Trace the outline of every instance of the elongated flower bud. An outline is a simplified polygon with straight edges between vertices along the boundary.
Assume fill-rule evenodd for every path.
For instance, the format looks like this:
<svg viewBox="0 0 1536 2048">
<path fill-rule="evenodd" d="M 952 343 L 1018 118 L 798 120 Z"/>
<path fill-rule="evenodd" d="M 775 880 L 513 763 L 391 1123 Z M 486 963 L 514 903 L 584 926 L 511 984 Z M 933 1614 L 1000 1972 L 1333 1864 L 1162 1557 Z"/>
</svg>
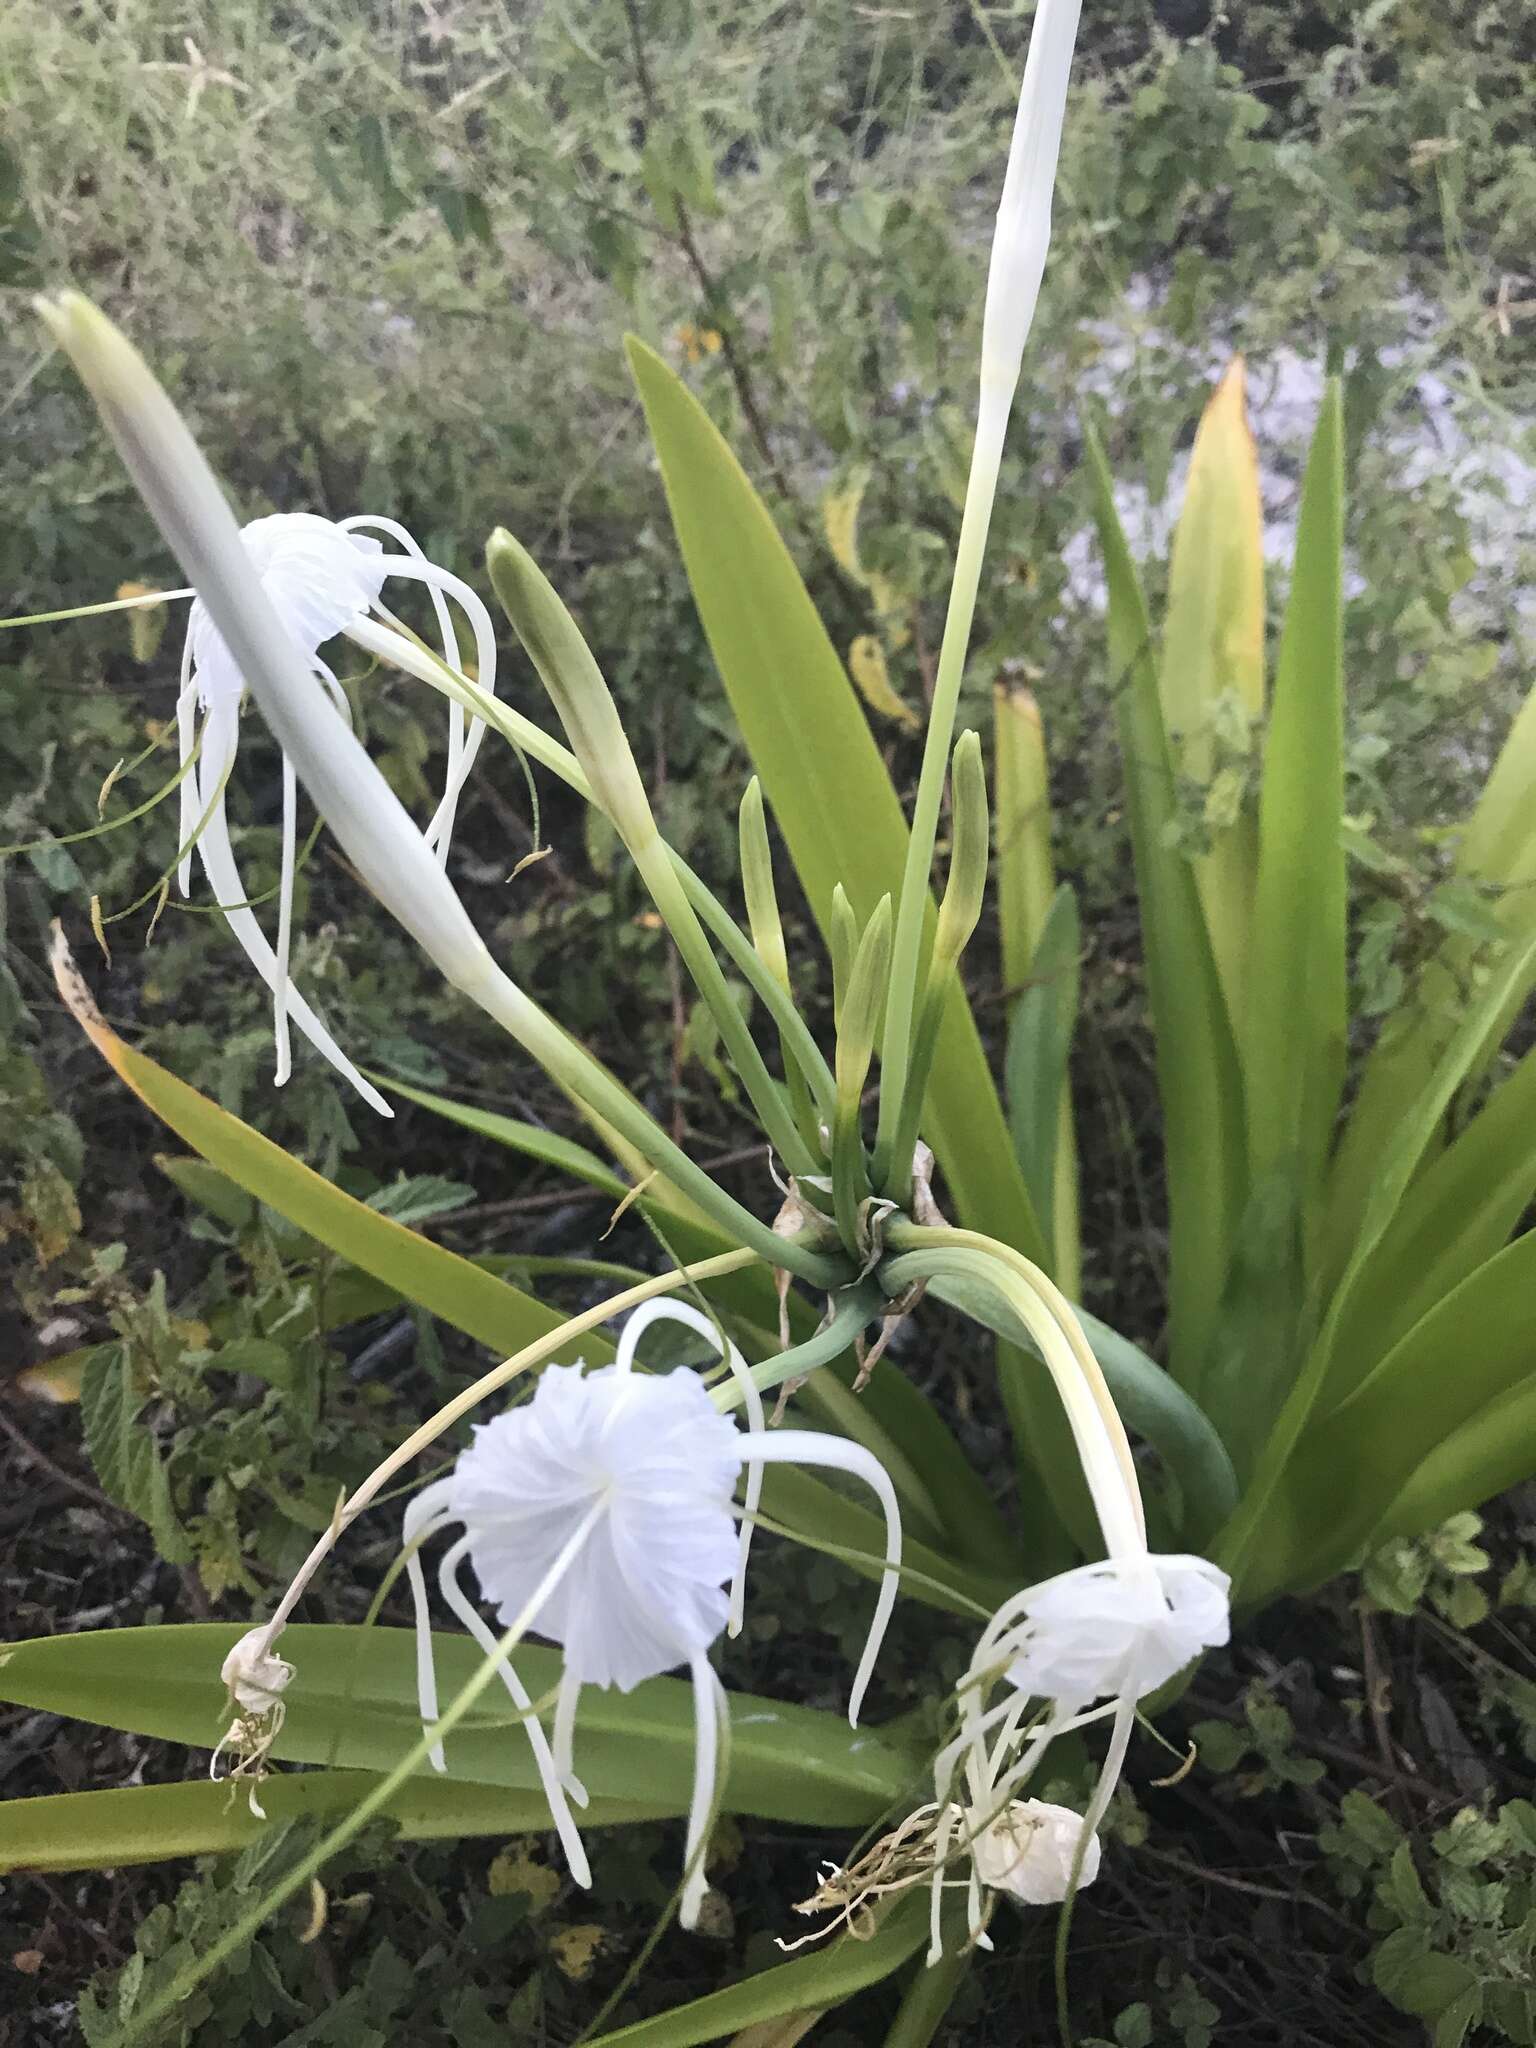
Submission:
<svg viewBox="0 0 1536 2048">
<path fill-rule="evenodd" d="M 606 681 L 569 610 L 526 549 L 505 529 L 497 528 L 487 544 L 487 566 L 494 589 L 540 677 L 599 802 L 633 854 L 656 838 L 656 828 L 644 786 Z"/>
<path fill-rule="evenodd" d="M 306 660 L 265 594 L 225 497 L 186 425 L 143 359 L 112 322 L 78 293 L 36 302 L 40 315 L 87 385 L 136 485 L 258 703 L 266 721 L 343 848 L 374 893 L 456 985 L 471 991 L 491 968 L 487 951 L 418 828 L 341 716 L 313 683 Z"/>
<path fill-rule="evenodd" d="M 862 936 L 852 964 L 838 1026 L 835 1069 L 839 1110 L 856 1106 L 869 1067 L 883 1009 L 889 968 L 892 919 L 891 898 L 883 896 Z"/>
<path fill-rule="evenodd" d="M 749 782 L 739 810 L 740 864 L 750 932 L 757 952 L 776 981 L 786 990 L 790 987 L 786 947 L 773 876 L 772 861 L 759 779 L 755 775 Z"/>
<path fill-rule="evenodd" d="M 981 370 L 983 392 L 1011 399 L 1038 299 L 1051 235 L 1052 202 L 1069 78 L 1082 0 L 1039 0 L 1033 26 L 1005 181 L 995 229 L 984 316 Z"/>
<path fill-rule="evenodd" d="M 949 873 L 938 917 L 933 950 L 935 965 L 954 965 L 976 928 L 983 907 L 989 862 L 989 814 L 980 739 L 974 730 L 963 733 L 955 748 L 952 767 L 952 846 Z"/>
<path fill-rule="evenodd" d="M 857 919 L 851 903 L 841 883 L 836 883 L 833 892 L 828 931 L 833 977 L 834 1003 L 834 1022 L 840 1025 L 842 1012 L 859 936 Z"/>
</svg>

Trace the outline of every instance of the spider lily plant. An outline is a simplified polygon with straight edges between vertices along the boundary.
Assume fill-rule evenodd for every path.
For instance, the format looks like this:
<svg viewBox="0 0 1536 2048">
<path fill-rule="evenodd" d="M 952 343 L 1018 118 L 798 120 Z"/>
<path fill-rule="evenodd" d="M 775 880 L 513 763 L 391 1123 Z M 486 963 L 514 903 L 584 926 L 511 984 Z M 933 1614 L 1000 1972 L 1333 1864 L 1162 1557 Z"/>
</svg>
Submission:
<svg viewBox="0 0 1536 2048">
<path fill-rule="evenodd" d="M 1236 376 L 1217 393 L 1196 450 L 1162 634 L 1153 633 L 1092 436 L 1109 591 L 1111 688 L 1120 719 L 1164 1112 L 1172 1236 L 1167 1331 L 1119 1332 L 1081 1308 L 1069 1078 L 1077 920 L 1040 833 L 1012 826 L 1044 786 L 1039 716 L 998 701 L 991 806 L 980 736 L 955 730 L 1003 438 L 1042 271 L 1077 6 L 1041 0 L 988 283 L 974 460 L 916 802 L 907 822 L 846 673 L 759 498 L 697 401 L 643 344 L 629 353 L 701 618 L 755 770 L 739 821 L 745 921 L 664 842 L 602 671 L 555 588 L 510 533 L 490 537 L 488 579 L 554 710 L 563 738 L 507 702 L 483 644 L 471 671 L 446 624 L 440 656 L 376 614 L 382 570 L 463 596 L 419 559 L 323 537 L 330 609 L 303 610 L 240 528 L 173 405 L 121 334 L 72 294 L 43 311 L 85 381 L 218 641 L 190 822 L 213 817 L 231 753 L 227 702 L 239 679 L 358 874 L 441 972 L 555 1079 L 613 1162 L 565 1143 L 561 1163 L 654 1218 L 683 1263 L 572 1318 L 363 1207 L 122 1042 L 60 948 L 59 983 L 83 1027 L 132 1089 L 207 1160 L 365 1274 L 465 1331 L 503 1360 L 422 1427 L 344 1502 L 274 1615 L 254 1627 L 121 1630 L 17 1646 L 0 1669 L 4 1697 L 195 1743 L 217 1726 L 221 1684 L 236 1715 L 225 1754 L 251 1783 L 278 1763 L 259 1790 L 265 1814 L 340 1813 L 332 1844 L 384 1810 L 409 1834 L 557 1828 L 581 1876 L 581 1825 L 686 1812 L 684 1918 L 700 1910 L 709 1809 L 893 1832 L 822 1889 L 859 1938 L 813 1949 L 684 2023 L 719 2031 L 829 2003 L 878 1975 L 983 1942 L 998 1898 L 1036 1906 L 1066 1897 L 1099 1869 L 1098 1824 L 1126 1759 L 1138 1704 L 1226 1634 L 1228 1615 L 1342 1568 L 1372 1536 L 1419 1529 L 1536 1467 L 1536 1382 L 1526 1364 L 1536 1238 L 1509 1239 L 1536 1185 L 1532 1054 L 1504 1075 L 1496 1048 L 1536 972 L 1535 713 L 1523 714 L 1461 844 L 1462 871 L 1503 895 L 1499 944 L 1434 962 L 1340 1118 L 1349 1035 L 1343 789 L 1341 396 L 1329 391 L 1310 461 L 1275 676 L 1266 684 L 1256 485 Z M 756 1207 L 723 1189 L 489 954 L 443 863 L 455 802 L 482 726 L 593 805 L 617 831 L 708 1010 L 783 1184 Z M 890 1590 L 969 1620 L 977 1646 L 936 1756 L 907 1723 L 856 1736 L 832 1714 L 720 1693 L 708 1652 L 735 1613 L 736 1518 L 782 1525 Z M 351 1524 L 428 1445 L 471 1416 L 482 1434 L 408 1512 L 406 1571 L 424 1595 L 419 1545 L 457 1526 L 438 1583 L 467 1631 L 333 1628 L 289 1618 Z M 340 711 L 320 660 L 323 632 L 343 630 L 449 700 L 446 796 L 426 831 L 413 822 Z M 245 1841 L 264 1816 L 209 1786 L 142 1788 L 108 1814 L 78 1800 L 26 1802 L 14 1860 L 59 1866 Z M 991 1350 L 1020 1475 L 1016 1513 L 1002 1516 L 938 1411 L 881 1354 L 896 1320 L 955 1307 Z M 621 1667 L 591 1645 L 627 1501 L 681 1576 Z M 729 1372 L 717 1383 L 642 1375 L 601 1325 L 686 1287 Z M 960 979 L 987 881 L 994 809 L 1011 1028 L 1005 1110 Z M 836 1043 L 820 1045 L 800 1012 L 773 884 L 772 820 L 833 956 Z M 1239 708 L 1258 795 L 1217 806 L 1196 841 L 1176 831 L 1178 790 L 1215 777 L 1214 723 Z M 1053 1741 L 1108 1723 L 1107 1754 L 1079 1809 L 1023 1797 Z M 395 1092 L 547 1161 L 549 1134 L 402 1087 Z M 596 1494 L 570 1481 L 576 1442 L 617 1458 Z M 814 1475 L 829 1465 L 876 1488 L 879 1514 Z M 487 1418 L 483 1404 L 549 1367 L 528 1405 Z M 466 1557 L 505 1631 L 496 1637 L 456 1577 Z M 930 887 L 946 783 L 952 831 L 938 902 Z M 794 1399 L 803 1429 L 761 1427 L 767 1394 Z M 692 1451 L 668 1464 L 668 1429 L 686 1421 Z M 744 1016 L 721 959 L 752 991 Z M 299 1014 L 275 973 L 277 1017 Z"/>
</svg>

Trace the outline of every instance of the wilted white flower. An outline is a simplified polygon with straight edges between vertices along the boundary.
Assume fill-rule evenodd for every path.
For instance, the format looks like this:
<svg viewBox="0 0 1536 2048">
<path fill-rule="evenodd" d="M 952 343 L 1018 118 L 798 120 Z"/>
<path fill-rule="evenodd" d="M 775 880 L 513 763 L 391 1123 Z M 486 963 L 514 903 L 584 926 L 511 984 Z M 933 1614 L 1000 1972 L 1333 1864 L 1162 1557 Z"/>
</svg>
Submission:
<svg viewBox="0 0 1536 2048">
<path fill-rule="evenodd" d="M 346 694 L 318 650 L 339 634 L 400 665 L 419 666 L 422 656 L 379 605 L 384 582 L 396 576 L 426 584 L 434 609 L 447 667 L 460 672 L 462 656 L 447 597 L 459 603 L 472 626 L 480 684 L 494 693 L 496 653 L 490 616 L 473 589 L 427 559 L 406 529 L 392 520 L 362 516 L 335 523 L 312 514 L 277 514 L 255 520 L 241 529 L 240 540 L 264 593 L 310 673 L 344 719 L 350 717 Z M 352 1066 L 288 976 L 296 850 L 297 779 L 292 761 L 284 754 L 278 937 L 275 952 L 250 907 L 231 845 L 224 795 L 236 757 L 244 677 L 200 597 L 193 600 L 183 652 L 178 728 L 182 764 L 197 763 L 182 779 L 180 888 L 189 892 L 192 842 L 231 930 L 274 995 L 278 1084 L 290 1071 L 289 1018 L 376 1109 L 389 1116 L 389 1105 Z M 445 862 L 457 803 L 485 729 L 456 703 L 451 705 L 445 793 L 424 837 Z M 396 553 L 364 529 L 376 529 L 397 543 Z"/>
<path fill-rule="evenodd" d="M 725 1628 L 739 1629 L 750 1522 L 762 1465 L 771 1461 L 827 1466 L 864 1478 L 881 1499 L 887 1522 L 886 1558 L 875 1614 L 849 1699 L 855 1722 L 894 1600 L 901 1553 L 899 1510 L 887 1473 L 868 1451 L 841 1439 L 809 1431 L 763 1432 L 761 1403 L 740 1357 L 697 1310 L 657 1299 L 630 1316 L 614 1365 L 587 1372 L 580 1365 L 546 1367 L 531 1401 L 480 1426 L 450 1475 L 415 1497 L 404 1518 L 407 1567 L 416 1607 L 419 1707 L 429 1726 L 439 1711 L 419 1543 L 452 1523 L 464 1530 L 440 1561 L 438 1578 L 446 1603 L 488 1655 L 498 1642 L 459 1582 L 466 1558 L 505 1629 L 521 1625 L 563 1646 L 563 1666 L 550 1741 L 508 1656 L 498 1660 L 503 1682 L 522 1716 L 551 1811 L 577 1883 L 591 1880 L 567 1801 L 586 1802 L 573 1762 L 575 1719 L 582 1685 L 624 1690 L 686 1663 L 695 1688 L 696 1748 L 681 1920 L 693 1926 L 706 1892 L 701 1850 L 714 1792 L 725 1697 L 707 1654 Z M 661 1320 L 679 1323 L 711 1339 L 745 1389 L 751 1427 L 744 1432 L 716 1406 L 700 1376 L 684 1367 L 657 1376 L 632 1369 L 640 1334 Z M 745 1470 L 746 1502 L 737 1510 L 732 1497 Z"/>
<path fill-rule="evenodd" d="M 1063 1902 L 1072 1890 L 1093 1883 L 1099 1872 L 1102 1851 L 1097 1835 L 1085 1837 L 1084 1817 L 1072 1809 L 1041 1800 L 1013 1801 L 978 1830 L 970 1844 L 977 1872 L 984 1886 L 1009 1893 L 1028 1905 L 1046 1905 Z"/>
<path fill-rule="evenodd" d="M 265 1773 L 266 1757 L 281 1730 L 286 1712 L 284 1693 L 294 1674 L 294 1667 L 272 1651 L 273 1629 L 269 1623 L 249 1630 L 234 1645 L 220 1668 L 235 1715 L 211 1755 L 208 1776 L 217 1780 L 221 1758 L 233 1757 L 229 1778 L 247 1781 L 250 1810 L 260 1819 L 267 1818 L 256 1791 Z"/>
</svg>

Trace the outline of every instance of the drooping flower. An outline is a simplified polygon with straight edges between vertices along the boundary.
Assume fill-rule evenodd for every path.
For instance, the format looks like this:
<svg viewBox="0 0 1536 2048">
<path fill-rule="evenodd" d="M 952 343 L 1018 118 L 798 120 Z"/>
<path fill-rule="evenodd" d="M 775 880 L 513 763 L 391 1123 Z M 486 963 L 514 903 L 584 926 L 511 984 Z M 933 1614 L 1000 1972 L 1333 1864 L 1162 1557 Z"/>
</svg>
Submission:
<svg viewBox="0 0 1536 2048">
<path fill-rule="evenodd" d="M 472 626 L 480 684 L 494 693 L 496 649 L 489 613 L 471 587 L 427 559 L 409 532 L 395 521 L 363 515 L 337 523 L 309 514 L 278 514 L 255 520 L 241 530 L 240 539 L 259 583 L 312 676 L 344 719 L 350 717 L 346 694 L 318 650 L 336 636 L 347 636 L 377 655 L 418 664 L 419 653 L 382 608 L 379 597 L 386 581 L 396 576 L 425 584 L 432 602 L 447 667 L 462 672 L 460 641 L 446 600 L 452 596 Z M 392 1114 L 387 1103 L 356 1070 L 288 977 L 296 849 L 297 779 L 292 761 L 284 755 L 278 933 L 275 951 L 249 906 L 229 835 L 224 793 L 236 758 L 244 677 L 200 597 L 190 609 L 178 702 L 178 732 L 183 768 L 198 754 L 182 783 L 180 888 L 189 893 L 192 842 L 232 932 L 274 996 L 278 1084 L 289 1078 L 291 1018 L 332 1065 L 382 1114 Z M 444 863 L 459 798 L 485 729 L 455 702 L 450 707 L 447 773 L 443 797 L 424 837 Z M 364 529 L 375 529 L 397 543 L 396 553 Z"/>
<path fill-rule="evenodd" d="M 900 1511 L 886 1471 L 863 1447 L 815 1431 L 763 1431 L 761 1402 L 742 1359 L 703 1315 L 683 1304 L 657 1299 L 628 1318 L 614 1365 L 587 1372 L 581 1365 L 546 1367 L 531 1401 L 480 1426 L 450 1475 L 417 1495 L 406 1512 L 403 1532 L 417 1621 L 419 1701 L 424 1724 L 437 1718 L 437 1695 L 419 1544 L 452 1523 L 463 1531 L 441 1560 L 437 1578 L 447 1605 L 489 1655 L 498 1643 L 459 1580 L 466 1559 L 505 1628 L 520 1620 L 565 1652 L 550 1739 L 508 1655 L 498 1660 L 502 1680 L 524 1722 L 543 1787 L 575 1881 L 591 1882 L 569 1803 L 586 1804 L 573 1753 L 579 1694 L 585 1684 L 629 1690 L 644 1680 L 687 1664 L 694 1688 L 696 1747 L 680 1919 L 693 1927 L 708 1888 L 703 1869 L 704 1835 L 714 1797 L 725 1697 L 708 1655 L 721 1632 L 739 1630 L 753 1509 L 764 1463 L 828 1466 L 865 1479 L 885 1508 L 888 1543 L 875 1613 L 850 1693 L 849 1720 L 855 1724 L 894 1600 L 901 1553 Z M 750 1427 L 744 1431 L 716 1406 L 699 1374 L 685 1367 L 655 1375 L 634 1370 L 637 1341 L 658 1320 L 681 1324 L 712 1340 L 743 1389 Z M 745 1472 L 744 1505 L 734 1506 L 735 1489 Z"/>
<path fill-rule="evenodd" d="M 1097 1832 L 1122 1770 L 1139 1702 L 1229 1635 L 1229 1576 L 1203 1557 L 1150 1552 L 1134 1463 L 1074 1309 L 1043 1276 L 1033 1291 L 1030 1326 L 1063 1396 L 1107 1555 L 1012 1595 L 989 1619 L 956 1692 L 960 1731 L 934 1761 L 940 1840 L 934 1857 L 930 1962 L 941 1954 L 940 1913 L 947 1830 L 964 1818 L 973 1845 L 968 1920 L 973 1940 L 983 1928 L 982 1891 L 991 1854 L 989 1830 L 1004 1818 L 1058 1736 L 1111 1717 L 1107 1752 L 1073 1847 L 1079 1885 L 1099 1854 Z M 955 1805 L 957 1773 L 964 1780 L 964 1796 Z"/>
</svg>

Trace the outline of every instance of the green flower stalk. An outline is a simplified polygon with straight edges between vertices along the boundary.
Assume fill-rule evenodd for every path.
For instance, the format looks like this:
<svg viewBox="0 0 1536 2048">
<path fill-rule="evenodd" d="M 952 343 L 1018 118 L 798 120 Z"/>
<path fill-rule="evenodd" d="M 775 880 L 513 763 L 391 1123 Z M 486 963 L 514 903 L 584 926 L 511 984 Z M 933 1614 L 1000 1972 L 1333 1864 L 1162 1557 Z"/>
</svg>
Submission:
<svg viewBox="0 0 1536 2048">
<path fill-rule="evenodd" d="M 899 1207 L 908 1208 L 911 1197 L 911 1165 L 918 1139 L 923 1106 L 946 1001 L 956 980 L 959 961 L 981 917 L 989 865 L 989 813 L 980 739 L 974 731 L 966 731 L 956 745 L 952 773 L 953 838 L 949 873 L 937 920 L 924 991 L 890 1163 L 884 1182 Z"/>
<path fill-rule="evenodd" d="M 702 926 L 657 829 L 639 772 L 607 684 L 575 621 L 528 552 L 502 528 L 487 543 L 487 564 L 494 588 L 549 693 L 596 798 L 619 833 L 716 1022 L 731 1059 L 765 1133 L 792 1173 L 811 1172 L 817 1162 L 794 1120 L 782 1090 L 768 1072 L 748 1026 L 727 985 Z"/>
<path fill-rule="evenodd" d="M 875 1177 L 890 1184 L 898 1201 L 909 1179 L 909 1163 L 897 1150 L 896 1136 L 905 1108 L 924 919 L 941 799 L 1008 419 L 1040 288 L 1050 239 L 1052 196 L 1081 0 L 1041 0 L 1036 13 L 994 239 L 984 315 L 978 417 L 956 561 L 896 919 L 888 1010 L 882 1052 L 883 1087 Z"/>
</svg>

